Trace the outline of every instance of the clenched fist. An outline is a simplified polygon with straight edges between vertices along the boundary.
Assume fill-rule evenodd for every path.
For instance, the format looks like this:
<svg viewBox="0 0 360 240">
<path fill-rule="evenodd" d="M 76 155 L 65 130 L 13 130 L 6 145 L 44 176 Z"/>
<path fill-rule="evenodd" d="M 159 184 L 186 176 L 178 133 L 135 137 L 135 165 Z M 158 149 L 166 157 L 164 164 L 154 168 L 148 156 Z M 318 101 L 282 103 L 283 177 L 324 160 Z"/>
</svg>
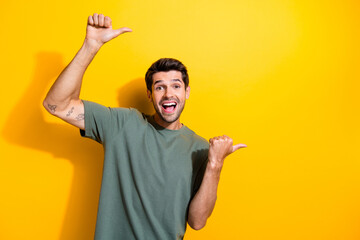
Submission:
<svg viewBox="0 0 360 240">
<path fill-rule="evenodd" d="M 215 169 L 221 170 L 225 158 L 232 153 L 241 148 L 243 148 L 247 146 L 245 144 L 241 144 L 233 145 L 233 140 L 229 137 L 225 135 L 221 136 L 215 137 L 209 140 L 209 152 L 208 157 L 210 166 Z"/>
<path fill-rule="evenodd" d="M 112 29 L 112 22 L 111 18 L 102 14 L 100 14 L 94 13 L 93 15 L 88 17 L 88 20 L 86 34 L 86 39 L 95 43 L 99 45 L 100 46 L 123 33 L 133 31 L 129 28 L 124 27 L 122 28 L 116 29 Z"/>
</svg>

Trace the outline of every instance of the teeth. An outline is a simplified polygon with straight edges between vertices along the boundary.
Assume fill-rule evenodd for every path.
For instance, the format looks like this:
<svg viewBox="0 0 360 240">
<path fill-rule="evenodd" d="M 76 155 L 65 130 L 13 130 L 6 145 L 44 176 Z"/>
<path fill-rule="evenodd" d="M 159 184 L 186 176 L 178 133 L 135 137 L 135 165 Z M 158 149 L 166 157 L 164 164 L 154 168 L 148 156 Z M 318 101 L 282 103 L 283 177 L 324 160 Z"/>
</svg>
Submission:
<svg viewBox="0 0 360 240">
<path fill-rule="evenodd" d="M 175 106 L 177 104 L 173 103 L 165 103 L 162 105 L 167 106 Z"/>
</svg>

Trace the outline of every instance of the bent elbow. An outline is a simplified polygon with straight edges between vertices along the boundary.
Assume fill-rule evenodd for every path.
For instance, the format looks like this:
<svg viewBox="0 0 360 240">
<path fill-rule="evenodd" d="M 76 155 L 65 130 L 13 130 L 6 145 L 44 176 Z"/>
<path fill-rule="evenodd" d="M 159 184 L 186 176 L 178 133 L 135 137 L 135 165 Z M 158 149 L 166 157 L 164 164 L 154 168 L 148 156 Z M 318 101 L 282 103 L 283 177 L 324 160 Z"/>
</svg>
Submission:
<svg viewBox="0 0 360 240">
<path fill-rule="evenodd" d="M 193 229 L 197 231 L 205 227 L 206 223 L 206 221 L 204 222 L 189 222 L 189 226 Z"/>
<path fill-rule="evenodd" d="M 192 229 L 198 231 L 202 229 L 205 225 L 197 225 L 199 226 L 196 225 L 192 227 Z"/>
<path fill-rule="evenodd" d="M 47 99 L 45 98 L 43 101 L 42 106 L 43 104 L 43 106 L 50 114 L 55 115 L 55 113 L 56 105 L 52 105 L 48 103 Z"/>
<path fill-rule="evenodd" d="M 42 103 L 43 107 L 47 110 L 47 106 L 46 108 L 47 105 L 47 102 L 45 98 Z"/>
</svg>

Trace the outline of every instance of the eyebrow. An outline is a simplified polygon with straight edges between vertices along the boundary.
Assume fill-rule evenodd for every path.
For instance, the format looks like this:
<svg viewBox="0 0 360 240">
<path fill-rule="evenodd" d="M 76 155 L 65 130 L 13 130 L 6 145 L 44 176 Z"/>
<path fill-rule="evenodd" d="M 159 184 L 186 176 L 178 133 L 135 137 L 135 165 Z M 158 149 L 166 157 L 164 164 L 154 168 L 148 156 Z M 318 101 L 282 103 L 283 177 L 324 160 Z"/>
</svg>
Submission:
<svg viewBox="0 0 360 240">
<path fill-rule="evenodd" d="M 155 85 L 158 83 L 160 83 L 164 81 L 165 80 L 158 80 L 154 82 L 154 86 Z M 170 81 L 175 82 L 183 82 L 179 79 L 173 79 Z"/>
</svg>

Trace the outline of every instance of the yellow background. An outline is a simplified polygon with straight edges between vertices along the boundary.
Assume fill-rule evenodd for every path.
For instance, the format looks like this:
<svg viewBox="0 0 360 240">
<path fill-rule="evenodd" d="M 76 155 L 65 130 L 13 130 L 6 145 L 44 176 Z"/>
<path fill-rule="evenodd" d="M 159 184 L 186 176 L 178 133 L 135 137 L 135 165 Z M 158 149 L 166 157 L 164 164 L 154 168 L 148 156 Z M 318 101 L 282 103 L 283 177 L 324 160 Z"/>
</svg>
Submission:
<svg viewBox="0 0 360 240">
<path fill-rule="evenodd" d="M 0 141 L 1 146 L 0 175 L 1 190 L 0 207 L 0 239 L 75 240 L 93 238 L 102 170 L 102 146 L 79 136 L 78 130 L 47 114 L 41 104 L 48 89 L 64 67 L 69 63 L 81 45 L 85 34 L 87 17 L 95 12 L 111 16 L 114 28 L 126 26 L 134 30 L 106 44 L 93 61 L 85 75 L 81 98 L 112 106 L 134 106 L 146 111 L 150 111 L 146 101 L 144 75 L 151 63 L 161 57 L 173 57 L 181 60 L 189 68 L 191 93 L 181 120 L 205 138 L 226 134 L 234 138 L 234 142 L 247 144 L 248 148 L 240 150 L 226 159 L 220 182 L 216 207 L 205 228 L 199 231 L 187 230 L 186 239 L 306 240 L 360 240 L 360 113 L 359 109 L 360 3 L 356 0 L 335 1 L 273 0 L 266 1 L 238 0 L 208 1 L 203 0 L 81 1 L 22 1 L 1 1 L 1 35 L 0 40 L 1 96 Z"/>
</svg>

